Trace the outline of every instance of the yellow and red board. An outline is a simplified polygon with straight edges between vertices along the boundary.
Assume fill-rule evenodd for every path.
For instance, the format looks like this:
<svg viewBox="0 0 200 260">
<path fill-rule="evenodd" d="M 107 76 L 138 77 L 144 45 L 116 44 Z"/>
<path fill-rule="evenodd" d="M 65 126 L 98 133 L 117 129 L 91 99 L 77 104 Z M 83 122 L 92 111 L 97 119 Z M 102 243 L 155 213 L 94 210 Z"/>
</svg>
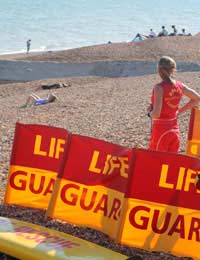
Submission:
<svg viewBox="0 0 200 260">
<path fill-rule="evenodd" d="M 58 218 L 73 224 L 87 226 L 101 231 L 107 234 L 114 239 L 116 238 L 120 221 L 120 214 L 123 209 L 124 195 L 127 188 L 130 168 L 130 163 L 133 151 L 131 148 L 124 147 L 114 144 L 88 137 L 72 134 L 70 137 L 70 147 L 66 154 L 64 162 L 55 184 L 52 196 L 47 211 L 47 216 L 54 218 Z"/>
<path fill-rule="evenodd" d="M 68 131 L 62 128 L 52 127 L 44 125 L 26 124 L 16 123 L 15 133 L 11 157 L 9 174 L 5 198 L 5 204 L 13 204 L 36 208 L 47 208 L 53 189 L 55 181 L 62 159 L 65 149 L 67 145 Z"/>
<path fill-rule="evenodd" d="M 200 195 L 200 191 L 196 190 L 194 183 L 196 175 L 200 168 L 200 160 L 189 156 L 172 153 L 155 152 L 141 149 L 135 149 L 135 161 L 131 178 L 129 189 L 126 193 L 126 206 L 124 206 L 124 218 L 118 242 L 124 244 L 141 248 L 148 250 L 169 252 L 177 256 L 192 257 L 195 259 L 200 259 L 199 253 L 200 247 L 200 205 L 199 201 Z"/>
<path fill-rule="evenodd" d="M 188 138 L 186 150 L 187 155 L 189 155 L 195 157 L 199 157 L 200 155 L 200 109 L 197 107 L 196 107 L 191 110 L 190 122 L 189 125 Z"/>
<path fill-rule="evenodd" d="M 48 259 L 59 260 L 86 260 L 90 259 L 95 260 L 124 260 L 128 258 L 128 257 L 95 244 L 79 238 L 60 232 L 36 225 L 14 219 L 0 217 L 0 252 L 10 255 L 17 258 L 21 260 L 44 260 Z"/>
</svg>

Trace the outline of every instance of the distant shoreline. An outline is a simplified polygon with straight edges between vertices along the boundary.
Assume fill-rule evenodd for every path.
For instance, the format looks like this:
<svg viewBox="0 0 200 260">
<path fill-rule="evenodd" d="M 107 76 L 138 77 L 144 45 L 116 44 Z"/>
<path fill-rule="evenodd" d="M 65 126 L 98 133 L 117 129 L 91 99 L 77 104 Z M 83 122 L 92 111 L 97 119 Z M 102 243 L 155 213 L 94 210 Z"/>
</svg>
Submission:
<svg viewBox="0 0 200 260">
<path fill-rule="evenodd" d="M 25 49 L 20 51 L 16 51 L 4 52 L 0 53 L 0 59 L 5 58 L 12 58 L 14 56 L 24 56 L 24 55 L 28 57 L 28 56 L 46 54 L 50 53 L 63 52 L 77 49 L 84 48 L 89 48 L 95 46 L 102 45 L 102 43 L 98 43 L 100 44 L 93 45 L 89 45 L 73 47 L 68 48 L 54 49 L 50 49 L 46 50 L 42 49 L 30 49 L 30 52 L 27 54 Z M 105 44 L 107 44 L 106 42 Z"/>
<path fill-rule="evenodd" d="M 8 60 L 6 59 L 12 60 L 16 58 L 14 57 L 21 58 L 25 57 L 27 58 L 31 56 L 35 56 L 43 54 L 47 54 L 49 53 L 62 51 L 66 51 L 69 49 L 66 49 L 62 50 L 50 50 L 46 51 L 42 50 L 41 51 L 37 50 L 31 50 L 30 53 L 27 54 L 26 51 L 12 52 L 4 53 L 0 53 L 0 60 L 5 60 L 3 59 Z"/>
<path fill-rule="evenodd" d="M 21 58 L 26 57 L 26 58 L 39 55 L 47 55 L 50 53 L 55 53 L 66 52 L 84 49 L 97 48 L 103 46 L 119 45 L 124 44 L 134 44 L 131 40 L 127 41 L 115 42 L 114 41 L 109 44 L 107 43 L 109 42 L 95 44 L 91 45 L 84 45 L 73 47 L 68 47 L 56 49 L 32 49 L 31 47 L 29 54 L 26 53 L 26 49 L 22 49 L 22 50 L 0 52 L 0 60 L 5 59 L 13 59 L 13 57 Z M 183 38 L 187 39 L 188 36 L 180 36 L 176 35 L 178 36 L 173 36 L 157 37 L 154 39 L 152 40 L 158 40 L 156 41 L 167 39 L 172 42 L 174 38 L 179 39 Z M 198 32 L 188 37 L 191 39 L 200 38 L 200 32 Z M 137 43 L 136 43 L 138 46 L 143 43 L 150 40 L 151 41 L 152 39 L 146 39 L 141 42 Z"/>
<path fill-rule="evenodd" d="M 54 78 L 77 77 L 89 77 L 87 76 L 104 77 L 116 78 L 123 77 L 130 77 L 147 75 L 156 73 L 156 64 L 162 55 L 168 55 L 175 59 L 177 63 L 177 72 L 185 72 L 200 71 L 200 52 L 199 45 L 200 35 L 188 37 L 188 36 L 159 37 L 154 39 L 148 39 L 137 43 L 131 42 L 125 43 L 123 42 L 119 43 L 105 44 L 60 51 L 35 52 L 16 54 L 0 55 L 0 81 L 12 81 L 19 82 L 39 80 Z"/>
<path fill-rule="evenodd" d="M 31 49 L 29 54 L 26 53 L 26 50 L 19 51 L 15 51 L 5 52 L 0 53 L 0 57 L 4 56 L 23 55 L 37 54 L 46 53 L 60 51 L 65 51 L 70 49 L 65 48 L 63 49 L 48 50 L 44 50 L 40 49 L 42 50 L 35 49 Z M 74 48 L 69 48 L 72 49 Z"/>
</svg>

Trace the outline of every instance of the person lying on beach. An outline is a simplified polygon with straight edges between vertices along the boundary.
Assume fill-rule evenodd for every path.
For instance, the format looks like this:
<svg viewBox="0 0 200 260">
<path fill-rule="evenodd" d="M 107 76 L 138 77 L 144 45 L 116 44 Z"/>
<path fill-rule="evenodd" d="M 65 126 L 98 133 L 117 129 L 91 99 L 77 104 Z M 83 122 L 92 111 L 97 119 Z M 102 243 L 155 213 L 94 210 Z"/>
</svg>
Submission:
<svg viewBox="0 0 200 260">
<path fill-rule="evenodd" d="M 72 86 L 69 84 L 68 85 L 64 83 L 55 83 L 53 84 L 43 84 L 37 87 L 35 91 L 42 90 L 56 89 L 60 88 Z"/>
<path fill-rule="evenodd" d="M 37 106 L 42 105 L 53 102 L 59 99 L 53 94 L 47 94 L 49 95 L 45 98 L 41 98 L 37 95 L 34 93 L 32 93 L 27 99 L 25 104 L 20 107 L 21 108 L 25 108 L 29 106 Z"/>
</svg>

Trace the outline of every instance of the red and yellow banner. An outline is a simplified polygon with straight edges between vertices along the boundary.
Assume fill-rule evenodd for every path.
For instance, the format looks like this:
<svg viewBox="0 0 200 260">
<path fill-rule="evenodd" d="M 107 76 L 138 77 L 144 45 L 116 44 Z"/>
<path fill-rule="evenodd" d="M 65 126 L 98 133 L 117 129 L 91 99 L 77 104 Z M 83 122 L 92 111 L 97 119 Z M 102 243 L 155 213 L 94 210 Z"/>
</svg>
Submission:
<svg viewBox="0 0 200 260">
<path fill-rule="evenodd" d="M 200 173 L 200 160 L 195 157 L 198 153 L 193 153 L 193 157 L 179 154 L 153 151 L 142 149 L 132 149 L 89 137 L 72 134 L 63 129 L 38 125 L 26 125 L 17 123 L 11 159 L 10 170 L 5 199 L 5 203 L 41 208 L 47 208 L 47 216 L 63 220 L 73 224 L 87 226 L 104 232 L 119 242 L 130 246 L 134 246 L 149 250 L 169 252 L 176 255 L 193 257 L 200 260 L 198 255 L 200 238 L 200 191 L 196 190 L 195 185 L 196 175 Z M 189 137 L 190 142 L 196 142 L 199 137 L 199 132 L 192 122 L 196 122 L 195 112 L 199 113 L 198 109 L 194 109 L 191 118 Z"/>
<path fill-rule="evenodd" d="M 66 145 L 68 134 L 66 130 L 59 128 L 40 125 L 21 124 L 17 122 L 16 126 L 12 152 L 11 157 L 9 176 L 7 186 L 5 198 L 5 203 L 10 204 L 14 204 L 31 207 L 40 208 L 47 208 L 50 197 L 52 193 L 58 170 L 61 164 Z"/>
<path fill-rule="evenodd" d="M 191 110 L 191 112 L 190 121 L 188 135 L 188 139 L 187 144 L 186 153 L 191 156 L 198 157 L 200 156 L 200 109 L 197 107 L 196 107 Z"/>
<path fill-rule="evenodd" d="M 76 224 L 91 227 L 99 230 L 115 238 L 118 230 L 119 221 L 124 199 L 124 194 L 127 188 L 130 167 L 130 163 L 132 155 L 132 149 L 120 146 L 100 140 L 72 134 L 69 141 L 70 143 L 70 147 L 66 154 L 65 163 L 64 167 L 60 172 L 54 188 L 53 194 L 46 214 L 51 217 L 61 219 Z"/>
<path fill-rule="evenodd" d="M 126 194 L 126 205 L 123 212 L 124 216 L 119 237 L 119 242 L 127 245 L 134 246 L 149 250 L 162 251 L 168 252 L 180 256 L 187 256 L 194 257 L 199 260 L 200 224 L 200 206 L 199 201 L 200 197 L 200 193 L 196 190 L 194 185 L 196 174 L 198 174 L 200 169 L 200 160 L 190 157 L 173 153 L 167 153 L 148 151 L 149 150 L 136 149 L 131 184 Z"/>
</svg>

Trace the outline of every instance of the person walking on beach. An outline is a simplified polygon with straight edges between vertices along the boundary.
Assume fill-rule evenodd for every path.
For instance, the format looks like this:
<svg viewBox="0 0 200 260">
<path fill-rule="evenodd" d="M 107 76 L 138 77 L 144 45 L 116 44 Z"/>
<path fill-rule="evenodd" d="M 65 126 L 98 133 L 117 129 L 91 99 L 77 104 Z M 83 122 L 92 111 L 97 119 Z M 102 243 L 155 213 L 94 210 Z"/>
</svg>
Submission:
<svg viewBox="0 0 200 260">
<path fill-rule="evenodd" d="M 152 131 L 150 140 L 149 149 L 153 150 L 169 152 L 178 152 L 180 144 L 180 133 L 177 121 L 177 116 L 190 109 L 197 105 L 200 100 L 200 95 L 194 90 L 190 88 L 181 82 L 174 79 L 173 74 L 176 69 L 176 62 L 172 58 L 167 56 L 164 56 L 159 60 L 157 69 L 159 75 L 161 79 L 161 82 L 155 85 L 152 92 L 151 103 L 147 110 L 148 114 L 152 120 Z M 181 101 L 183 96 L 185 96 L 189 99 L 183 106 L 179 107 Z"/>
<path fill-rule="evenodd" d="M 28 39 L 26 43 L 27 51 L 27 55 L 29 53 L 31 44 L 31 39 Z"/>
</svg>

